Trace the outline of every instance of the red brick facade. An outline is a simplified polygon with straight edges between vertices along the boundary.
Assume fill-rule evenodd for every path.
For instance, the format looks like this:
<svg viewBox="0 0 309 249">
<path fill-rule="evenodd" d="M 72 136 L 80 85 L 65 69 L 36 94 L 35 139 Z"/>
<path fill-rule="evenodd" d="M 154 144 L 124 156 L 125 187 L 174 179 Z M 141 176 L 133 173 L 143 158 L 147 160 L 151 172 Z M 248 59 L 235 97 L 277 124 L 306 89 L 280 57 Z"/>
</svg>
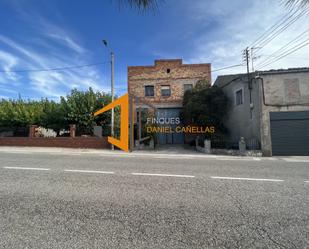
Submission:
<svg viewBox="0 0 309 249">
<path fill-rule="evenodd" d="M 108 142 L 106 137 L 101 138 L 95 137 L 77 137 L 73 138 L 67 137 L 45 138 L 41 137 L 6 137 L 4 138 L 0 138 L 0 146 L 21 146 L 52 147 L 75 148 L 84 148 L 107 149 L 111 149 L 110 145 Z"/>
<path fill-rule="evenodd" d="M 173 106 L 181 106 L 184 92 L 184 84 L 190 84 L 195 85 L 198 80 L 208 80 L 211 84 L 211 64 L 206 63 L 204 64 L 183 64 L 181 59 L 175 59 L 173 60 L 156 60 L 154 66 L 128 66 L 128 93 L 141 99 L 140 100 L 148 102 L 152 104 L 166 107 Z M 154 96 L 145 96 L 145 86 L 154 86 Z M 161 86 L 170 86 L 170 96 L 161 96 Z"/>
</svg>

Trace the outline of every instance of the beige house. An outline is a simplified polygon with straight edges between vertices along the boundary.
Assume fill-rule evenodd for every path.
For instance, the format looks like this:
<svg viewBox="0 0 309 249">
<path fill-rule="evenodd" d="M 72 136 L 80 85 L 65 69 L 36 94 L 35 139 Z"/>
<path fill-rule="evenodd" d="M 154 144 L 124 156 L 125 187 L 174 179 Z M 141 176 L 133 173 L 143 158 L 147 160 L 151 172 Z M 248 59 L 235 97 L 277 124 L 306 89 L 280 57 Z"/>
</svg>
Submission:
<svg viewBox="0 0 309 249">
<path fill-rule="evenodd" d="M 247 74 L 227 75 L 219 76 L 215 82 L 215 85 L 222 88 L 230 101 L 230 106 L 225 123 L 230 132 L 230 139 L 236 143 L 239 141 L 240 137 L 244 137 L 247 143 L 251 149 L 261 149 L 265 156 L 278 155 L 309 155 L 309 68 L 293 68 L 295 69 L 262 71 L 250 74 L 250 83 Z"/>
</svg>

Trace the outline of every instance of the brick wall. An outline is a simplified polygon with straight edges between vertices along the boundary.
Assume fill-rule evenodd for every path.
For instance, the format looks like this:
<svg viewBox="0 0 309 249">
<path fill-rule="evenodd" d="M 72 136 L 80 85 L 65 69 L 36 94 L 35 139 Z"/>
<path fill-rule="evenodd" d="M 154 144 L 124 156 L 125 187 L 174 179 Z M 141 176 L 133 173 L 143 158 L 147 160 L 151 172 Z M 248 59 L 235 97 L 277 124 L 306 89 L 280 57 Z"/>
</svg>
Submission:
<svg viewBox="0 0 309 249">
<path fill-rule="evenodd" d="M 106 137 L 102 138 L 94 137 L 78 137 L 72 138 L 68 137 L 46 138 L 39 137 L 35 138 L 27 137 L 7 137 L 3 138 L 0 138 L 0 146 L 13 146 L 48 147 L 53 147 L 76 148 L 84 148 L 107 149 L 111 149 L 110 145 L 108 142 Z"/>
<path fill-rule="evenodd" d="M 145 101 L 154 104 L 177 106 L 181 106 L 184 92 L 184 84 L 195 84 L 199 80 L 207 79 L 211 84 L 211 64 L 182 64 L 182 59 L 178 59 L 174 60 L 156 60 L 154 66 L 132 66 L 128 67 L 128 89 L 129 93 L 140 98 L 141 101 Z M 169 85 L 171 89 L 171 97 L 161 97 L 161 85 Z M 145 97 L 145 85 L 154 85 L 154 97 Z"/>
</svg>

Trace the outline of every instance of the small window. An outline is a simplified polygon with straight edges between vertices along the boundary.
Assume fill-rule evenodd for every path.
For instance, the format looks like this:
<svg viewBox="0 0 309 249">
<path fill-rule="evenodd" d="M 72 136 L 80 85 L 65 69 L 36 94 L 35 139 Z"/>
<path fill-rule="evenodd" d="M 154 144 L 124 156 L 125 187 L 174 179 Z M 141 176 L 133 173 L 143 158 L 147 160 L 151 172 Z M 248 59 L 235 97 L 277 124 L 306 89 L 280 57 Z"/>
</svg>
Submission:
<svg viewBox="0 0 309 249">
<path fill-rule="evenodd" d="M 192 90 L 193 86 L 193 84 L 184 84 L 184 92 L 189 91 L 187 90 Z"/>
<path fill-rule="evenodd" d="M 161 86 L 161 96 L 162 96 L 166 97 L 171 96 L 171 91 L 170 86 Z"/>
<path fill-rule="evenodd" d="M 154 95 L 154 86 L 148 85 L 150 86 L 145 86 L 145 96 L 148 97 L 153 97 Z"/>
<path fill-rule="evenodd" d="M 243 104 L 243 90 L 241 89 L 237 91 L 236 90 L 235 96 L 236 94 L 235 98 L 236 96 L 236 105 L 240 105 Z"/>
<path fill-rule="evenodd" d="M 169 74 L 171 70 L 169 69 L 167 69 L 167 73 Z"/>
</svg>

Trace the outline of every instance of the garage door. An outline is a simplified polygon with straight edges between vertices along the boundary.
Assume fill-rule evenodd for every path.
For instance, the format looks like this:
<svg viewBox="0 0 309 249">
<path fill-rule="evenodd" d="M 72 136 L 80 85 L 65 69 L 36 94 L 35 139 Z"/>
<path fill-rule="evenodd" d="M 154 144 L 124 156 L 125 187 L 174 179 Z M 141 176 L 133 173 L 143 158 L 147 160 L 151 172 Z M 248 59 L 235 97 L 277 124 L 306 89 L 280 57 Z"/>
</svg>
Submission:
<svg viewBox="0 0 309 249">
<path fill-rule="evenodd" d="M 178 133 L 175 132 L 171 133 L 160 133 L 157 135 L 158 139 L 158 143 L 162 145 L 167 144 L 183 144 L 184 142 L 184 136 L 182 133 Z M 157 118 L 175 118 L 180 117 L 181 108 L 163 108 L 161 109 L 157 109 L 157 115 L 156 113 Z M 175 127 L 178 125 L 162 125 L 165 126 L 170 126 L 172 130 L 175 130 Z"/>
<path fill-rule="evenodd" d="M 307 156 L 309 155 L 309 111 L 304 111 L 300 112 L 271 112 L 270 115 L 271 137 L 272 141 L 272 151 L 273 155 L 284 156 L 294 155 Z"/>
</svg>

